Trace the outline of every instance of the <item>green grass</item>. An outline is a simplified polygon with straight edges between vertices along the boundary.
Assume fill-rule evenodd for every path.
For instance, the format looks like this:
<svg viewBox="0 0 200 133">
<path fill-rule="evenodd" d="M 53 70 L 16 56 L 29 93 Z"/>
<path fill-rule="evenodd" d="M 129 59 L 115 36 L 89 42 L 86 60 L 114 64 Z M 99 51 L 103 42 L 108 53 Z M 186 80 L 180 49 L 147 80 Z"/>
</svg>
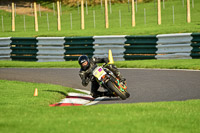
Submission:
<svg viewBox="0 0 200 133">
<path fill-rule="evenodd" d="M 189 69 L 200 70 L 200 59 L 173 59 L 169 60 L 142 60 L 124 61 L 117 61 L 114 63 L 117 67 L 122 68 L 157 68 L 176 69 Z M 0 61 L 0 68 L 7 67 L 16 67 L 35 68 L 78 68 L 80 67 L 77 61 L 73 61 L 57 62 L 32 62 L 14 61 Z"/>
<path fill-rule="evenodd" d="M 128 61 L 124 61 L 116 62 L 116 65 L 120 68 L 153 68 L 170 69 L 189 69 L 200 70 L 200 59 L 172 59 L 168 60 L 142 60 Z"/>
<path fill-rule="evenodd" d="M 64 94 L 72 90 L 72 89 L 56 85 L 12 81 L 0 80 L 0 92 L 1 96 L 0 101 L 0 131 L 3 133 L 36 133 L 34 132 L 52 133 L 56 132 L 61 133 L 96 133 L 100 132 L 113 133 L 129 132 L 140 133 L 198 133 L 200 129 L 199 125 L 200 121 L 200 112 L 199 114 L 200 106 L 200 100 L 177 101 L 171 102 L 138 103 L 132 104 L 123 104 L 101 105 L 90 106 L 68 107 L 49 107 L 49 104 L 57 102 L 62 98 Z M 36 86 L 39 90 L 39 96 L 35 97 L 32 95 Z"/>
<path fill-rule="evenodd" d="M 105 29 L 104 18 L 104 12 L 101 8 L 101 6 L 94 6 L 88 7 L 88 15 L 85 14 L 85 30 L 80 30 L 80 14 L 78 14 L 77 7 L 71 7 L 63 5 L 62 10 L 61 23 L 62 31 L 57 31 L 57 15 L 53 16 L 53 12 L 48 12 L 49 16 L 50 26 L 50 31 L 48 31 L 47 24 L 47 12 L 42 12 L 42 18 L 38 14 L 39 28 L 39 32 L 34 32 L 34 16 L 26 16 L 26 31 L 24 31 L 24 15 L 16 15 L 16 32 L 11 32 L 11 13 L 0 10 L 0 16 L 4 16 L 4 33 L 0 27 L 0 37 L 12 36 L 13 37 L 24 37 L 47 36 L 83 36 L 106 35 L 153 35 L 171 33 L 197 32 L 200 32 L 200 17 L 199 17 L 200 8 L 198 8 L 200 5 L 200 1 L 195 1 L 195 6 L 193 9 L 191 3 L 191 20 L 192 22 L 188 24 L 186 21 L 186 4 L 183 8 L 181 0 L 169 0 L 165 2 L 165 9 L 162 8 L 162 25 L 157 25 L 157 13 L 156 4 L 154 7 L 154 1 L 147 3 L 138 3 L 137 7 L 136 18 L 136 27 L 133 28 L 131 25 L 131 11 L 129 12 L 127 3 L 123 4 L 112 4 L 112 14 L 109 13 L 109 29 Z M 173 25 L 172 14 L 172 8 L 173 4 L 175 7 L 175 22 Z M 94 30 L 93 19 L 93 9 L 96 13 L 96 27 Z M 122 18 L 122 27 L 120 27 L 119 22 L 119 10 L 121 10 Z M 73 27 L 71 31 L 70 16 L 71 12 L 73 16 Z M 52 4 L 46 3 L 41 3 L 42 5 L 52 9 Z M 144 25 L 144 7 L 146 10 L 146 25 Z M 1 21 L 0 25 L 2 25 Z"/>
<path fill-rule="evenodd" d="M 0 61 L 0 67 L 20 67 L 35 68 L 78 68 L 79 66 L 79 65 L 77 61 L 73 61 L 57 62 L 37 62 L 21 61 Z"/>
</svg>

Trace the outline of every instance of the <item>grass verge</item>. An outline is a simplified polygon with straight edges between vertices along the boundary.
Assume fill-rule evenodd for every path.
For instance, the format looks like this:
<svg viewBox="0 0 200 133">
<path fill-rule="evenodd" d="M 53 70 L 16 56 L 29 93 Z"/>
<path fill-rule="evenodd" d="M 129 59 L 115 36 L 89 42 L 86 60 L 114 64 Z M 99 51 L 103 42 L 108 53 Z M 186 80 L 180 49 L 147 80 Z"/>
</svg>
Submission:
<svg viewBox="0 0 200 133">
<path fill-rule="evenodd" d="M 200 59 L 173 59 L 169 60 L 142 60 L 124 61 L 116 61 L 115 64 L 117 67 L 122 68 L 153 68 L 172 69 L 189 69 L 200 70 Z M 9 67 L 13 67 L 38 68 L 79 68 L 79 65 L 77 61 L 73 61 L 57 62 L 32 62 L 14 61 L 0 61 L 0 68 Z"/>
<path fill-rule="evenodd" d="M 181 133 L 198 133 L 200 129 L 199 125 L 200 121 L 200 112 L 199 114 L 200 106 L 200 100 L 177 101 L 171 102 L 140 103 L 132 104 L 125 104 L 103 105 L 90 106 L 68 107 L 49 107 L 48 104 L 56 102 L 63 97 L 63 93 L 65 94 L 70 91 L 74 91 L 72 89 L 56 85 L 31 83 L 15 81 L 0 80 L 0 92 L 1 96 L 0 103 L 0 131 L 8 133 L 28 133 L 26 132 L 32 133 L 36 132 L 51 133 L 55 132 L 64 133 L 68 132 L 69 133 L 95 133 L 101 132 L 111 133 L 115 132 L 116 133 L 127 132 L 142 133 L 146 132 L 151 133 L 168 133 L 172 132 Z M 34 88 L 39 88 L 39 97 L 33 97 Z"/>
<path fill-rule="evenodd" d="M 122 61 L 116 62 L 116 65 L 120 68 L 153 68 L 170 69 L 187 69 L 200 70 L 200 59 L 172 59 L 168 60 L 143 60 L 127 61 L 122 62 L 124 61 Z"/>
<path fill-rule="evenodd" d="M 50 36 L 83 36 L 106 35 L 152 35 L 172 33 L 183 33 L 200 32 L 200 22 L 199 11 L 200 1 L 196 0 L 194 3 L 195 5 L 193 8 L 191 5 L 191 23 L 187 23 L 186 12 L 187 11 L 186 6 L 183 5 L 181 0 L 166 0 L 165 3 L 165 8 L 162 7 L 162 25 L 157 25 L 157 7 L 153 1 L 146 3 L 138 3 L 137 6 L 135 15 L 136 25 L 135 27 L 132 27 L 131 22 L 131 5 L 128 5 L 128 3 L 120 4 L 112 4 L 112 13 L 109 6 L 109 29 L 106 29 L 104 19 L 105 18 L 104 11 L 104 6 L 102 9 L 100 5 L 94 6 L 88 6 L 88 15 L 85 10 L 85 29 L 81 31 L 81 17 L 80 8 L 63 5 L 62 6 L 61 27 L 62 31 L 57 31 L 57 15 L 54 15 L 52 3 L 46 2 L 40 2 L 39 4 L 53 10 L 50 12 L 45 12 L 41 12 L 41 18 L 38 11 L 38 19 L 39 31 L 37 32 L 34 31 L 34 16 L 22 15 L 17 14 L 15 18 L 16 22 L 16 31 L 14 32 L 11 31 L 12 24 L 11 21 L 11 13 L 1 10 L 0 11 L 0 16 L 4 18 L 0 22 L 0 37 L 4 37 L 8 36 L 15 37 L 27 37 Z M 172 8 L 174 5 L 174 18 Z M 94 19 L 94 10 L 95 12 L 95 22 Z M 47 13 L 48 13 L 48 22 L 47 19 Z M 146 18 L 143 17 L 145 13 Z M 47 28 L 49 24 L 49 29 Z M 146 11 L 144 14 L 144 10 Z"/>
</svg>

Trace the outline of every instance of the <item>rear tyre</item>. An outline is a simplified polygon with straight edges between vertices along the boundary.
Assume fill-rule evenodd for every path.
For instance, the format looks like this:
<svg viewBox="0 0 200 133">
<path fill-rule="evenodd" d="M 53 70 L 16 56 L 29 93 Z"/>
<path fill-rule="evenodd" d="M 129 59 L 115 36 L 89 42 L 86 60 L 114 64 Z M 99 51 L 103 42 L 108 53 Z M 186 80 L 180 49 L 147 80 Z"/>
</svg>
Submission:
<svg viewBox="0 0 200 133">
<path fill-rule="evenodd" d="M 123 91 L 119 89 L 118 88 L 115 84 L 110 81 L 109 80 L 107 84 L 108 88 L 109 88 L 114 92 L 123 100 L 125 100 L 127 98 L 126 93 L 126 91 Z"/>
</svg>

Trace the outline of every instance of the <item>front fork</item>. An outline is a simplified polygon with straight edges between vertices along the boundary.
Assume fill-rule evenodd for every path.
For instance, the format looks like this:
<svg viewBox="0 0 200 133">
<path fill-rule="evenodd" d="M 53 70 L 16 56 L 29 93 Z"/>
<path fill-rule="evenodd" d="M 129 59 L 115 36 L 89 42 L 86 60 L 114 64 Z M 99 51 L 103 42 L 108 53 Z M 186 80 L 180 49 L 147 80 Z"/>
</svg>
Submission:
<svg viewBox="0 0 200 133">
<path fill-rule="evenodd" d="M 115 83 L 118 87 L 120 90 L 124 92 L 127 88 L 127 86 L 122 83 L 119 82 L 119 79 L 116 79 Z"/>
<path fill-rule="evenodd" d="M 109 74 L 108 78 L 107 75 L 105 79 L 102 80 L 104 81 L 98 81 L 97 79 L 97 83 L 98 82 L 100 86 L 102 86 L 111 92 L 111 91 L 106 85 L 106 84 L 110 79 L 118 88 L 119 89 L 123 92 L 127 89 L 127 86 L 122 83 L 120 83 L 119 79 L 115 77 L 111 74 Z"/>
<path fill-rule="evenodd" d="M 119 79 L 115 77 L 111 76 L 110 79 L 118 88 L 119 89 L 123 92 L 127 89 L 127 86 L 122 83 L 120 83 Z"/>
</svg>

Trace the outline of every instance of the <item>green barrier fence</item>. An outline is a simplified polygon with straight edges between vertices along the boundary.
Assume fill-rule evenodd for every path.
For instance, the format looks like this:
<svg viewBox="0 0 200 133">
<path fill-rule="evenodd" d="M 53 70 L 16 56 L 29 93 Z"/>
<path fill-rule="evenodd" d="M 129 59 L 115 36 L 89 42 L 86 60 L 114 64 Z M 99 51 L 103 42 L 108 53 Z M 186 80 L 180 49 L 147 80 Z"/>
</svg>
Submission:
<svg viewBox="0 0 200 133">
<path fill-rule="evenodd" d="M 129 60 L 146 59 L 155 59 L 157 49 L 156 47 L 157 43 L 156 43 L 158 39 L 157 40 L 156 36 L 126 36 L 127 41 L 125 43 L 125 49 L 126 49 L 124 53 L 124 56 L 125 60 Z"/>
<path fill-rule="evenodd" d="M 64 49 L 66 50 L 64 54 L 65 54 L 64 58 L 66 61 L 69 60 L 77 60 L 80 55 L 89 55 L 87 56 L 92 57 L 93 55 L 94 50 L 93 45 L 94 40 L 93 37 L 67 37 L 65 38 Z"/>
<path fill-rule="evenodd" d="M 191 46 L 193 47 L 192 52 L 191 50 L 191 55 L 190 55 L 193 59 L 197 59 L 200 58 L 200 33 L 193 33 L 192 36 L 193 37 Z"/>
<path fill-rule="evenodd" d="M 27 61 L 37 61 L 37 58 L 36 58 L 38 50 L 37 49 L 37 42 L 36 38 L 16 38 L 15 37 L 11 38 L 12 42 L 11 43 L 11 47 L 12 51 L 11 54 L 11 58 L 12 60 Z"/>
</svg>

